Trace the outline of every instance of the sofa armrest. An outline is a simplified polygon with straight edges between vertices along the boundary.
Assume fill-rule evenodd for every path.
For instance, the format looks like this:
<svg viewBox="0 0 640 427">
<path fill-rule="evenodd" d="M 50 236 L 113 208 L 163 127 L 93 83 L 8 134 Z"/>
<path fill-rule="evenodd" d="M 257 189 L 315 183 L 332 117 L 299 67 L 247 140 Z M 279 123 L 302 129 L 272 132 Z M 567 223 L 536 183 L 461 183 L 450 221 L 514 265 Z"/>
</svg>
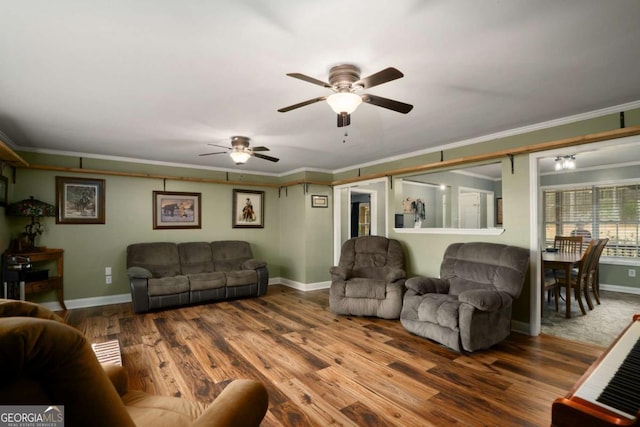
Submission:
<svg viewBox="0 0 640 427">
<path fill-rule="evenodd" d="M 128 375 L 126 369 L 122 366 L 111 363 L 101 363 L 102 366 L 109 379 L 114 386 L 120 396 L 123 396 L 128 390 Z"/>
<path fill-rule="evenodd" d="M 254 259 L 248 259 L 242 263 L 241 268 L 244 270 L 254 270 L 262 267 L 266 267 L 267 263 L 266 262 Z"/>
<path fill-rule="evenodd" d="M 512 304 L 513 298 L 508 293 L 501 291 L 478 289 L 461 292 L 458 296 L 459 301 L 465 303 L 472 305 L 476 309 L 487 312 L 493 312 L 498 311 Z"/>
<path fill-rule="evenodd" d="M 214 400 L 205 411 L 192 425 L 193 427 L 230 426 L 258 427 L 265 415 L 268 407 L 268 394 L 266 388 L 262 383 L 251 380 L 242 379 L 232 381 Z"/>
<path fill-rule="evenodd" d="M 332 280 L 348 280 L 350 277 L 350 272 L 345 268 L 338 266 L 332 266 L 330 269 L 330 273 L 332 277 Z"/>
<path fill-rule="evenodd" d="M 449 293 L 449 287 L 450 285 L 448 280 L 437 278 L 432 278 L 417 276 L 408 279 L 405 283 L 405 286 L 413 291 L 419 295 L 430 293 L 446 294 Z"/>
<path fill-rule="evenodd" d="M 135 313 L 149 312 L 148 282 L 148 278 L 141 278 L 131 277 L 130 280 L 130 287 L 132 298 L 133 308 Z"/>
<path fill-rule="evenodd" d="M 143 278 L 145 279 L 153 277 L 152 273 L 147 269 L 142 267 L 134 266 L 127 268 L 127 273 L 130 278 Z"/>
</svg>

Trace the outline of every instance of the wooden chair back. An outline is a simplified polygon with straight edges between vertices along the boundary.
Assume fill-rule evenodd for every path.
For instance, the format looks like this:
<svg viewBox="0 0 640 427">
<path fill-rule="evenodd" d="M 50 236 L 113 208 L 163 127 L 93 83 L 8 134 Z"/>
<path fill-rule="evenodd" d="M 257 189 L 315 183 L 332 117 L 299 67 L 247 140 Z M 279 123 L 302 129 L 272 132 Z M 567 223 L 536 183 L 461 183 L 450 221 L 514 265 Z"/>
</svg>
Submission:
<svg viewBox="0 0 640 427">
<path fill-rule="evenodd" d="M 598 304 L 600 304 L 599 293 L 599 281 L 598 277 L 599 267 L 599 261 L 605 247 L 609 240 L 607 237 L 602 239 L 597 239 L 590 264 L 589 264 L 586 278 L 585 289 L 586 299 L 592 309 L 592 303 L 590 303 L 589 288 L 590 287 Z"/>
<path fill-rule="evenodd" d="M 554 243 L 554 248 L 558 249 L 559 252 L 573 252 L 582 253 L 583 249 L 583 236 L 555 236 Z"/>
</svg>

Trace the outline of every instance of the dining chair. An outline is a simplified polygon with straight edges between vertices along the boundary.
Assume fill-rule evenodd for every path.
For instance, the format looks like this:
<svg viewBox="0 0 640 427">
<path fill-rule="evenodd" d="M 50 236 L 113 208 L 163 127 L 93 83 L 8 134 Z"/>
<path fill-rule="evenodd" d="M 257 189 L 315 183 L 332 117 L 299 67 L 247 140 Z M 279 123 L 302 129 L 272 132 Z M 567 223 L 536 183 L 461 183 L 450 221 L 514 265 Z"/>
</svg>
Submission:
<svg viewBox="0 0 640 427">
<path fill-rule="evenodd" d="M 582 253 L 583 247 L 583 236 L 566 236 L 556 235 L 554 239 L 554 248 L 559 252 L 571 253 L 570 252 Z M 559 270 L 552 269 L 544 272 L 544 290 L 547 295 L 547 299 L 550 301 L 552 292 L 554 292 L 556 311 L 558 310 L 558 298 L 560 297 L 559 292 L 557 272 Z"/>
<path fill-rule="evenodd" d="M 558 311 L 559 309 L 559 286 L 557 281 L 555 275 L 551 274 L 549 275 L 545 273 L 544 262 L 541 254 L 541 263 L 543 282 L 542 287 L 543 285 L 543 303 L 544 301 L 544 295 L 547 294 L 547 300 L 550 301 L 551 299 L 551 293 L 553 292 L 555 303 L 555 310 Z M 552 269 L 548 271 L 552 274 Z"/>
<path fill-rule="evenodd" d="M 556 235 L 554 239 L 554 247 L 560 252 L 578 252 L 582 253 L 583 249 L 583 236 L 564 236 Z"/>
<path fill-rule="evenodd" d="M 608 238 L 596 239 L 596 245 L 590 266 L 587 279 L 588 281 L 585 287 L 585 297 L 590 308 L 593 309 L 593 304 L 590 297 L 589 291 L 591 290 L 598 305 L 601 304 L 599 297 L 599 281 L 598 277 L 599 269 L 599 260 L 609 240 Z"/>
<path fill-rule="evenodd" d="M 567 287 L 567 280 L 569 280 L 569 286 L 574 292 L 575 298 L 578 302 L 581 311 L 583 315 L 587 315 L 582 299 L 582 294 L 584 294 L 590 309 L 593 309 L 593 304 L 589 304 L 590 300 L 590 296 L 585 291 L 588 281 L 590 267 L 593 260 L 597 244 L 597 240 L 591 240 L 587 246 L 578 266 L 577 273 L 575 269 L 567 279 L 563 271 L 557 271 L 557 282 L 559 287 Z"/>
</svg>

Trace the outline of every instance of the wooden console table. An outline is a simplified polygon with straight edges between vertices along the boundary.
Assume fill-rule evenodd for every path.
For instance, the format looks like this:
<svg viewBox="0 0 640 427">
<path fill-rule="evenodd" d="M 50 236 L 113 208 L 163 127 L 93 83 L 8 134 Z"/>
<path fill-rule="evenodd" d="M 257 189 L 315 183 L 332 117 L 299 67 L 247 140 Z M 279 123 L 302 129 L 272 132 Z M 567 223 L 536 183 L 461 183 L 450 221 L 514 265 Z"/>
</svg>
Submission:
<svg viewBox="0 0 640 427">
<path fill-rule="evenodd" d="M 64 310 L 67 310 L 64 300 L 63 274 L 63 266 L 64 262 L 63 255 L 64 249 L 46 248 L 37 249 L 29 252 L 9 253 L 4 253 L 5 257 L 13 256 L 28 257 L 32 265 L 43 264 L 49 262 L 57 262 L 55 275 L 49 275 L 47 279 L 25 282 L 25 296 L 31 294 L 56 290 L 59 303 Z"/>
</svg>

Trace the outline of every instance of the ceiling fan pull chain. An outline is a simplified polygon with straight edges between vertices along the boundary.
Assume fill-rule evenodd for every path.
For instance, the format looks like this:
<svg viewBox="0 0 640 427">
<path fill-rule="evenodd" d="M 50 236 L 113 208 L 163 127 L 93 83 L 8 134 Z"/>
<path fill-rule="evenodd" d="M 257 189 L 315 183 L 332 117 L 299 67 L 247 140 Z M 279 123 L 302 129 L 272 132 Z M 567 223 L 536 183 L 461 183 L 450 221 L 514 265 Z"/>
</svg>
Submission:
<svg viewBox="0 0 640 427">
<path fill-rule="evenodd" d="M 345 131 L 343 141 L 342 140 L 343 144 L 346 142 L 346 137 L 347 139 L 348 135 L 347 131 Z"/>
</svg>

